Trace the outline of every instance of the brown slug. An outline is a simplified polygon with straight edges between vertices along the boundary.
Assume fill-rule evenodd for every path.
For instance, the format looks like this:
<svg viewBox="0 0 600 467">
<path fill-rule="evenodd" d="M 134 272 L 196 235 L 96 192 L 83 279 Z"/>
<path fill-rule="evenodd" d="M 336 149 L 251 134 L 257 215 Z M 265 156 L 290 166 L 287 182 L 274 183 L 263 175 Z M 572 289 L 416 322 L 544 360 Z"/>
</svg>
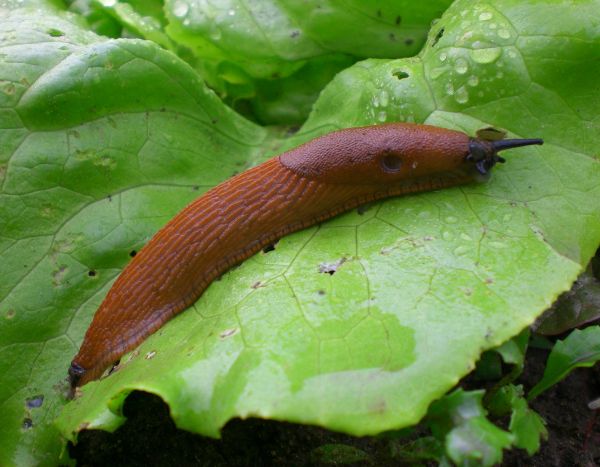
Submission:
<svg viewBox="0 0 600 467">
<path fill-rule="evenodd" d="M 367 202 L 392 196 L 437 189 L 485 179 L 494 165 L 505 160 L 496 154 L 500 150 L 543 143 L 541 139 L 498 140 L 492 137 L 472 138 L 461 132 L 425 125 L 402 123 L 390 123 L 366 127 L 344 129 L 320 137 L 271 159 L 228 180 L 205 193 L 182 210 L 149 241 L 124 269 L 99 307 L 69 370 L 70 385 L 74 388 L 101 376 L 104 370 L 174 316 L 194 303 L 213 280 L 229 269 L 285 235 L 318 223 Z"/>
</svg>

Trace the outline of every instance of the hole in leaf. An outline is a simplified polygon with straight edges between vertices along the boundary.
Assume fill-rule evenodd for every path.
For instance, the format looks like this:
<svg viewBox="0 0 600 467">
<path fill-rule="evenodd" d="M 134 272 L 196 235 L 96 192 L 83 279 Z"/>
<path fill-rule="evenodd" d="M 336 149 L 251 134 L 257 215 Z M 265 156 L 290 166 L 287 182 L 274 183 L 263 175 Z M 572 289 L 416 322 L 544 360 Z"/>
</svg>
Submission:
<svg viewBox="0 0 600 467">
<path fill-rule="evenodd" d="M 444 33 L 444 28 L 441 28 L 437 33 L 434 38 L 432 42 L 432 47 L 435 46 L 442 37 Z"/>
<path fill-rule="evenodd" d="M 409 74 L 401 70 L 394 70 L 392 73 L 393 76 L 400 80 L 403 79 L 408 78 L 409 76 Z"/>
</svg>

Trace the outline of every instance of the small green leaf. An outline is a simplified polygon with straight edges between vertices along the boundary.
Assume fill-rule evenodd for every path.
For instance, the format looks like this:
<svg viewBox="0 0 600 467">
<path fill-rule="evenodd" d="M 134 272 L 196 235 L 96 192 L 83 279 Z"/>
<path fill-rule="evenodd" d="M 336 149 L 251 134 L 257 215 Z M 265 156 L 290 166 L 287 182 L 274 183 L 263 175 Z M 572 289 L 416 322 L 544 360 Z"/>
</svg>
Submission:
<svg viewBox="0 0 600 467">
<path fill-rule="evenodd" d="M 528 400 L 532 400 L 544 391 L 564 378 L 574 369 L 578 367 L 590 367 L 600 360 L 600 325 L 589 327 L 583 330 L 575 330 L 567 337 L 563 341 L 558 341 L 550 353 L 542 379 L 532 388 L 528 396 Z"/>
<path fill-rule="evenodd" d="M 514 445 L 519 448 L 525 449 L 531 456 L 539 450 L 541 439 L 546 439 L 548 434 L 544 421 L 541 416 L 529 407 L 526 400 L 520 396 L 514 396 L 512 403 L 513 411 L 510 423 L 509 428 L 514 437 Z"/>
<path fill-rule="evenodd" d="M 521 369 L 523 368 L 525 356 L 528 345 L 530 333 L 528 328 L 526 328 L 517 336 L 511 339 L 493 350 L 498 353 L 506 364 L 514 365 Z"/>
<path fill-rule="evenodd" d="M 522 386 L 509 384 L 496 391 L 487 406 L 491 414 L 497 417 L 502 417 L 510 413 L 511 417 L 509 427 L 510 431 L 514 436 L 514 446 L 527 450 L 530 455 L 538 451 L 541 439 L 547 438 L 547 431 L 543 419 L 533 410 L 528 406 L 527 402 L 523 396 L 523 390 Z"/>
<path fill-rule="evenodd" d="M 451 459 L 458 465 L 471 466 L 492 466 L 502 461 L 502 450 L 509 447 L 513 441 L 513 437 L 508 433 L 500 429 L 483 417 L 475 417 L 452 430 L 448 435 L 446 439 L 446 451 Z"/>
<path fill-rule="evenodd" d="M 481 402 L 484 391 L 464 392 L 461 388 L 431 405 L 428 417 L 429 423 L 433 433 L 439 440 L 444 440 L 447 454 L 457 465 L 476 465 L 491 466 L 501 461 L 503 449 L 509 447 L 513 441 L 513 436 L 497 427 L 486 418 L 486 412 Z"/>
</svg>

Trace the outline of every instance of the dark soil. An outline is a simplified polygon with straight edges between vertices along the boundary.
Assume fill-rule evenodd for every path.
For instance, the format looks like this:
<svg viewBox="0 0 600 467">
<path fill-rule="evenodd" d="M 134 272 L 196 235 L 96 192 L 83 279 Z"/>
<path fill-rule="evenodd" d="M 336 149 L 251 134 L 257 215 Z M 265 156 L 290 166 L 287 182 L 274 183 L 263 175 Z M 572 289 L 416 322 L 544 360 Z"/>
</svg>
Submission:
<svg viewBox="0 0 600 467">
<path fill-rule="evenodd" d="M 113 434 L 100 431 L 85 431 L 80 434 L 78 444 L 70 447 L 70 453 L 79 466 L 169 466 L 178 465 L 233 466 L 274 465 L 280 466 L 335 465 L 406 465 L 399 459 L 394 457 L 394 446 L 398 444 L 398 437 L 391 434 L 374 437 L 357 438 L 310 426 L 304 426 L 258 419 L 232 420 L 223 428 L 221 441 L 205 438 L 176 428 L 169 416 L 168 408 L 158 397 L 134 391 L 125 402 L 124 412 L 129 420 Z M 600 465 L 600 414 L 589 409 L 587 403 L 600 396 L 600 365 L 593 368 L 579 369 L 542 395 L 530 405 L 547 421 L 549 439 L 543 443 L 539 453 L 531 457 L 525 451 L 515 450 L 505 452 L 503 466 L 577 466 L 590 467 Z M 517 382 L 529 389 L 539 380 L 543 372 L 548 352 L 537 349 L 529 349 L 525 370 Z"/>
</svg>

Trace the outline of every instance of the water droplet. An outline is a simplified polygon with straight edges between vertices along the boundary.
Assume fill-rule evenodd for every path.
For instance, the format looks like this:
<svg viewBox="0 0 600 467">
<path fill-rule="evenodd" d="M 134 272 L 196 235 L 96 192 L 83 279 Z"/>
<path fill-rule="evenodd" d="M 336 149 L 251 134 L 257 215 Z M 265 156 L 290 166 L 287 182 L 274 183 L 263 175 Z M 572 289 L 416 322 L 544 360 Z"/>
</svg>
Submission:
<svg viewBox="0 0 600 467">
<path fill-rule="evenodd" d="M 447 216 L 445 219 L 446 222 L 452 224 L 456 223 L 459 220 L 454 216 Z"/>
<path fill-rule="evenodd" d="M 503 39 L 509 39 L 511 36 L 511 32 L 506 29 L 502 29 L 498 30 L 498 36 Z"/>
<path fill-rule="evenodd" d="M 442 237 L 443 239 L 448 241 L 452 239 L 453 236 L 451 232 L 447 231 L 445 231 L 442 233 Z"/>
<path fill-rule="evenodd" d="M 104 7 L 112 7 L 116 5 L 117 1 L 118 0 L 102 0 L 101 2 Z"/>
<path fill-rule="evenodd" d="M 372 106 L 375 107 L 379 107 L 380 104 L 379 97 L 380 96 L 374 95 L 372 99 Z"/>
<path fill-rule="evenodd" d="M 439 59 L 442 63 L 443 62 L 447 59 L 447 54 L 445 52 L 442 52 L 441 54 L 440 52 Z"/>
<path fill-rule="evenodd" d="M 479 80 L 478 76 L 474 75 L 473 75 L 468 78 L 467 83 L 470 86 L 475 87 L 479 84 Z"/>
<path fill-rule="evenodd" d="M 462 86 L 456 91 L 455 96 L 456 103 L 457 102 L 461 104 L 464 104 L 468 102 L 469 98 L 468 92 L 464 86 Z"/>
<path fill-rule="evenodd" d="M 450 82 L 448 82 L 445 87 L 446 93 L 451 96 L 454 95 L 454 87 L 452 83 Z"/>
<path fill-rule="evenodd" d="M 455 62 L 455 69 L 457 73 L 461 74 L 465 74 L 468 70 L 468 65 L 467 61 L 463 58 L 458 58 Z"/>
<path fill-rule="evenodd" d="M 180 18 L 185 16 L 188 12 L 189 10 L 189 6 L 187 2 L 179 0 L 181 1 L 176 1 L 173 8 L 173 13 L 176 17 Z"/>
<path fill-rule="evenodd" d="M 467 234 L 463 232 L 460 236 L 461 239 L 467 241 L 472 241 L 472 237 Z"/>
<path fill-rule="evenodd" d="M 508 52 L 508 56 L 511 58 L 516 58 L 517 55 L 515 51 L 513 50 L 509 50 Z"/>
<path fill-rule="evenodd" d="M 493 16 L 491 12 L 482 12 L 479 16 L 479 20 L 484 21 L 490 20 Z"/>
<path fill-rule="evenodd" d="M 482 64 L 486 64 L 495 62 L 500 56 L 502 52 L 502 49 L 497 47 L 492 47 L 494 48 L 476 49 L 470 51 L 470 55 L 475 62 Z"/>
<path fill-rule="evenodd" d="M 490 29 L 495 29 L 497 28 L 497 24 L 495 23 L 490 23 L 489 26 Z"/>
<path fill-rule="evenodd" d="M 236 12 L 234 9 L 230 9 L 229 11 L 228 9 L 228 15 L 233 16 L 237 13 Z"/>
<path fill-rule="evenodd" d="M 387 113 L 384 111 L 380 111 L 377 116 L 377 120 L 380 122 L 385 122 L 387 119 Z"/>
</svg>

